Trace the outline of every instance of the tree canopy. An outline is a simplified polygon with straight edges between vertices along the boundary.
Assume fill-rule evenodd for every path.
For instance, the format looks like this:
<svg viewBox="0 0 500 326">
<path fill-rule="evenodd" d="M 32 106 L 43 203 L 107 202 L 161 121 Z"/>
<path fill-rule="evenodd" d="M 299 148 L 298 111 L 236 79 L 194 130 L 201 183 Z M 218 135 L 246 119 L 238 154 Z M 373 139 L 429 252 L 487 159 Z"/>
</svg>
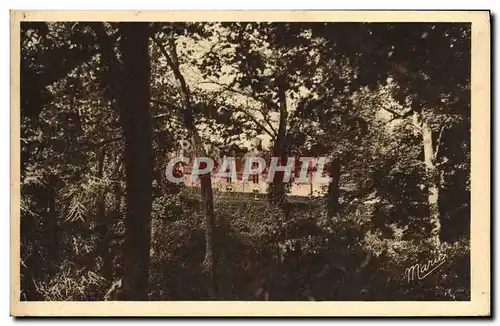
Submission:
<svg viewBox="0 0 500 326">
<path fill-rule="evenodd" d="M 470 214 L 470 23 L 347 23 L 209 22 L 205 23 L 23 22 L 21 26 L 21 216 L 22 298 L 26 300 L 121 299 L 125 300 L 200 299 L 358 299 L 381 298 L 377 290 L 395 276 L 413 250 L 432 252 L 443 250 L 467 260 Z M 333 181 L 304 199 L 294 197 L 282 174 L 268 185 L 267 196 L 223 193 L 214 188 L 210 174 L 201 177 L 199 191 L 167 181 L 164 170 L 171 156 L 186 148 L 198 156 L 241 156 L 257 147 L 263 155 L 278 157 L 283 165 L 288 157 L 328 157 L 327 170 Z M 462 269 L 440 283 L 443 299 L 468 298 L 468 272 Z M 393 287 L 383 299 L 431 297 L 429 290 L 416 288 L 401 292 Z M 445 288 L 455 281 L 465 285 L 451 295 Z M 375 282 L 369 275 L 374 266 L 381 266 Z M 296 264 L 303 266 L 293 275 Z M 325 287 L 318 285 L 331 279 Z"/>
</svg>

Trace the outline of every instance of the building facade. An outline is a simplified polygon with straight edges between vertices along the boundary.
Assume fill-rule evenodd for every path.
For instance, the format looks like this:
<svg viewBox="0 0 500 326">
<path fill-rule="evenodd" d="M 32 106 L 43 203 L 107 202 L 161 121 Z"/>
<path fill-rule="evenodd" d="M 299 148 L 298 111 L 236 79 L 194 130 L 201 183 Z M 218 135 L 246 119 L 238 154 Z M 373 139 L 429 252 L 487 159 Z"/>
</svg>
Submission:
<svg viewBox="0 0 500 326">
<path fill-rule="evenodd" d="M 235 159 L 237 181 L 230 178 L 216 178 L 215 176 L 220 168 L 216 163 L 212 171 L 212 186 L 215 191 L 228 192 L 257 193 L 267 193 L 269 183 L 268 180 L 268 165 L 262 173 L 250 175 L 247 181 L 243 181 L 244 162 L 246 157 Z M 293 196 L 317 196 L 324 195 L 328 186 L 327 184 L 315 182 L 316 178 L 316 172 L 311 170 L 308 174 L 308 182 L 298 182 L 293 180 L 293 176 L 290 180 L 291 184 L 289 194 Z M 193 178 L 192 172 L 194 159 L 190 159 L 190 164 L 186 165 L 180 167 L 180 172 L 183 177 L 185 186 L 190 187 L 200 187 L 200 182 L 198 178 Z"/>
</svg>

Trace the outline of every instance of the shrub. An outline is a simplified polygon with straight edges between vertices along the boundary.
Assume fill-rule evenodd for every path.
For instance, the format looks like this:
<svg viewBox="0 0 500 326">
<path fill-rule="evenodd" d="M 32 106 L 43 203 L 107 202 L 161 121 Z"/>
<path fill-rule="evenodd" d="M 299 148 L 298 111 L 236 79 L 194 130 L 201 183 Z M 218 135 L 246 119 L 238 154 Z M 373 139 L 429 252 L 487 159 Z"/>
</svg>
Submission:
<svg viewBox="0 0 500 326">
<path fill-rule="evenodd" d="M 93 301 L 102 300 L 110 284 L 107 280 L 98 274 L 98 272 L 84 268 L 80 268 L 71 262 L 67 261 L 59 267 L 59 271 L 55 276 L 44 281 L 34 281 L 37 290 L 41 295 L 43 301 Z"/>
</svg>

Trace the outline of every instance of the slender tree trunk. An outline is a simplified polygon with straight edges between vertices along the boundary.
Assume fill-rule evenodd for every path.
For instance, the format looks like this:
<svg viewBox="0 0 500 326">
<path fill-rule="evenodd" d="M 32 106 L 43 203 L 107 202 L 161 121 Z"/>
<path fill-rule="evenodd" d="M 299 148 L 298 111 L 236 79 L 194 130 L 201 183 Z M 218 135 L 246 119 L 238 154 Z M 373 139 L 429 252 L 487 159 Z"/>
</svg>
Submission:
<svg viewBox="0 0 500 326">
<path fill-rule="evenodd" d="M 50 176 L 48 183 L 45 188 L 44 192 L 46 203 L 46 211 L 44 215 L 43 223 L 45 242 L 45 247 L 47 255 L 47 272 L 49 277 L 55 274 L 57 270 L 57 264 L 59 261 L 60 254 L 59 239 L 59 232 L 57 222 L 57 218 L 55 202 L 55 178 Z"/>
<path fill-rule="evenodd" d="M 102 260 L 101 275 L 108 280 L 112 280 L 112 264 L 110 250 L 110 237 L 108 223 L 106 213 L 106 205 L 105 201 L 107 189 L 101 189 L 99 194 L 97 207 L 98 221 L 97 231 L 99 235 L 99 246 L 98 251 L 100 256 Z M 98 170 L 97 177 L 101 180 L 103 177 L 105 158 L 105 151 L 101 150 L 99 154 L 98 163 Z"/>
<path fill-rule="evenodd" d="M 426 169 L 428 176 L 428 201 L 430 218 L 430 222 L 432 226 L 431 235 L 431 240 L 436 246 L 440 246 L 440 237 L 441 227 L 439 207 L 439 195 L 438 172 L 434 160 L 434 152 L 432 135 L 432 131 L 428 123 L 422 119 L 422 138 L 424 150 L 424 158 Z"/>
<path fill-rule="evenodd" d="M 339 194 L 340 196 L 339 187 L 340 176 L 341 170 L 340 161 L 337 157 L 331 162 L 330 169 L 330 173 L 331 180 L 328 187 L 327 200 L 327 204 L 328 214 L 331 219 L 336 216 L 338 212 L 339 204 Z"/>
<path fill-rule="evenodd" d="M 157 143 L 158 149 L 161 154 L 156 156 L 156 162 L 154 172 L 154 179 L 156 180 L 158 187 L 161 191 L 168 191 L 167 186 L 165 170 L 165 160 L 167 152 L 167 147 L 166 142 L 165 135 L 160 133 L 157 139 Z"/>
<path fill-rule="evenodd" d="M 213 208 L 213 192 L 210 174 L 201 176 L 201 187 L 203 207 L 203 211 L 205 218 L 205 249 L 206 249 L 203 267 L 208 279 L 208 293 L 211 298 L 215 298 L 216 294 L 215 290 L 216 286 L 215 275 L 215 264 L 214 259 L 215 259 L 214 236 L 214 230 L 216 229 L 215 220 L 215 216 Z"/>
<path fill-rule="evenodd" d="M 109 276 L 111 281 L 115 275 L 114 265 L 114 261 L 116 257 L 115 250 L 117 247 L 116 242 L 113 241 L 113 234 L 110 229 L 109 224 L 108 225 L 109 257 L 106 258 L 110 260 L 108 262 L 104 261 L 105 267 L 103 266 L 104 271 L 103 276 L 105 272 Z M 114 187 L 114 199 L 113 206 L 111 215 L 108 212 L 108 218 L 115 220 L 122 220 L 122 201 L 123 195 L 121 187 L 118 182 Z"/>
<path fill-rule="evenodd" d="M 287 163 L 288 153 L 288 148 L 286 140 L 286 133 L 288 114 L 284 82 L 282 80 L 278 84 L 279 116 L 279 126 L 277 136 L 273 148 L 273 156 L 278 157 L 281 165 L 285 165 Z M 269 186 L 269 200 L 277 207 L 283 210 L 285 209 L 286 199 L 286 190 L 284 182 L 284 172 L 279 171 L 275 173 L 274 178 Z"/>
<path fill-rule="evenodd" d="M 151 117 L 149 107 L 150 94 L 149 85 L 150 81 L 149 52 L 149 35 L 147 23 L 121 23 L 121 48 L 123 63 L 122 80 L 118 81 L 122 86 L 119 96 L 120 119 L 124 133 L 125 141 L 124 159 L 126 175 L 126 210 L 123 261 L 124 272 L 120 300 L 148 300 L 148 293 L 151 227 L 152 191 L 153 166 Z"/>
<path fill-rule="evenodd" d="M 211 174 L 209 173 L 204 175 L 200 176 L 200 181 L 203 211 L 205 220 L 205 256 L 203 264 L 203 270 L 207 277 L 207 291 L 210 298 L 216 298 L 215 288 L 216 289 L 215 243 L 214 232 L 216 227 L 215 216 L 213 206 L 213 192 L 211 178 Z M 176 49 L 175 40 L 170 38 L 169 43 L 169 49 L 170 53 L 167 52 L 163 44 L 159 40 L 155 39 L 156 43 L 162 52 L 174 74 L 181 91 L 184 107 L 184 121 L 190 135 L 196 156 L 206 156 L 202 141 L 196 128 L 194 120 L 194 115 L 189 88 L 180 70 Z"/>
<path fill-rule="evenodd" d="M 121 209 L 122 199 L 123 193 L 122 195 L 122 190 L 119 184 L 116 184 L 114 188 L 114 200 L 113 213 L 112 217 L 119 219 L 121 218 Z"/>
<path fill-rule="evenodd" d="M 42 294 L 39 292 L 35 282 L 43 281 L 47 276 L 47 260 L 45 256 L 46 243 L 45 243 L 47 235 L 45 231 L 46 225 L 44 219 L 40 221 L 37 216 L 30 214 L 23 214 L 20 219 L 21 227 L 21 263 L 22 285 L 21 289 L 23 293 L 20 299 L 28 301 L 35 301 L 42 300 Z M 41 208 L 39 213 L 41 217 L 45 219 L 46 203 L 46 184 L 33 188 L 35 201 Z"/>
<path fill-rule="evenodd" d="M 41 296 L 35 285 L 35 281 L 40 281 L 46 274 L 44 263 L 46 262 L 38 248 L 38 244 L 45 234 L 38 226 L 38 220 L 33 216 L 27 215 L 25 216 L 21 216 L 21 242 L 22 248 L 27 248 L 31 247 L 37 250 L 32 250 L 30 255 L 26 257 L 28 250 L 21 250 L 21 257 L 22 261 L 21 266 L 22 281 L 21 286 L 22 293 L 21 300 L 32 301 L 36 301 L 41 300 Z M 41 189 L 37 189 L 37 192 L 41 192 Z"/>
</svg>

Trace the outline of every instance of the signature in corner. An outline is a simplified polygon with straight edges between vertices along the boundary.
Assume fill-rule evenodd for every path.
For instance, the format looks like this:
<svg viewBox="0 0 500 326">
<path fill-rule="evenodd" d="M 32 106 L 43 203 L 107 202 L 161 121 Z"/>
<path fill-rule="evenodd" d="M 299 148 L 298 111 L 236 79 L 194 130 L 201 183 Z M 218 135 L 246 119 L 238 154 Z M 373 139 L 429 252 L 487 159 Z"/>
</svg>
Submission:
<svg viewBox="0 0 500 326">
<path fill-rule="evenodd" d="M 425 278 L 444 263 L 447 255 L 441 253 L 435 258 L 427 261 L 427 263 L 423 264 L 418 263 L 405 269 L 405 277 L 407 277 L 408 283 L 416 279 L 421 280 Z"/>
</svg>

